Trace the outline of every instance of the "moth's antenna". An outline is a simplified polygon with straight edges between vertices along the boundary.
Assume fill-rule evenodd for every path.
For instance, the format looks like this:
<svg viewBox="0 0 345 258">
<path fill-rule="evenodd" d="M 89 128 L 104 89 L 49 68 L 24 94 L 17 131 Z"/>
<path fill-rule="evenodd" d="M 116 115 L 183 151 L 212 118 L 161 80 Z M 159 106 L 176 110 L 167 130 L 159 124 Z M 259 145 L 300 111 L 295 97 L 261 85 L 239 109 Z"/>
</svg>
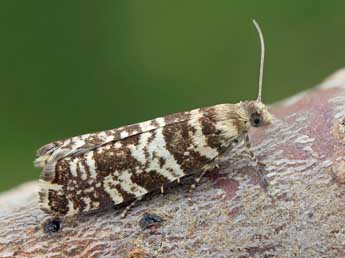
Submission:
<svg viewBox="0 0 345 258">
<path fill-rule="evenodd" d="M 260 27 L 257 22 L 253 19 L 253 22 L 256 29 L 259 35 L 260 39 L 261 51 L 260 66 L 259 83 L 259 90 L 258 94 L 257 101 L 261 102 L 262 89 L 263 75 L 264 64 L 265 48 L 263 35 L 261 30 Z"/>
</svg>

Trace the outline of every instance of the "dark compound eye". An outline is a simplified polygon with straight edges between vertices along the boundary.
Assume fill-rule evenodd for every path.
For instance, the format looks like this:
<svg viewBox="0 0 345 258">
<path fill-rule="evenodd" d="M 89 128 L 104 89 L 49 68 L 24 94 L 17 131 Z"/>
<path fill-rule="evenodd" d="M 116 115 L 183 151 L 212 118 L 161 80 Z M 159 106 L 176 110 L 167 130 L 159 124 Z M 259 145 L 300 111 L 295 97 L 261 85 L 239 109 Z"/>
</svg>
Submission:
<svg viewBox="0 0 345 258">
<path fill-rule="evenodd" d="M 253 113 L 251 117 L 251 121 L 250 121 L 252 126 L 254 127 L 258 127 L 262 125 L 262 116 L 259 114 L 255 113 L 254 114 Z"/>
</svg>

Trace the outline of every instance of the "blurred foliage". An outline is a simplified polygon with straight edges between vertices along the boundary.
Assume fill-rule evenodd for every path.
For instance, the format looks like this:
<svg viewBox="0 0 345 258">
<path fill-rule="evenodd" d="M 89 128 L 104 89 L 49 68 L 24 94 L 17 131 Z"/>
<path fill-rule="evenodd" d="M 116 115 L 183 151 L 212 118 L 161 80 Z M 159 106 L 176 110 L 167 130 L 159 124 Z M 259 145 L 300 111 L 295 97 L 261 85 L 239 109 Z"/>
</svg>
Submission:
<svg viewBox="0 0 345 258">
<path fill-rule="evenodd" d="M 312 86 L 337 69 L 345 65 L 345 23 L 344 19 L 345 1 L 247 1 L 224 0 L 220 1 L 143 1 L 139 0 L 123 1 L 25 1 L 5 0 L 0 2 L 0 29 L 1 33 L 0 86 L 1 143 L 0 168 L 1 173 L 0 190 L 4 190 L 27 180 L 38 178 L 40 171 L 32 167 L 32 162 L 37 148 L 51 141 L 84 133 L 117 127 L 121 125 L 138 122 L 167 114 L 215 104 L 256 98 L 259 65 L 259 39 L 250 19 L 255 18 L 260 24 L 264 33 L 267 49 L 263 96 L 264 102 L 271 103 Z"/>
</svg>

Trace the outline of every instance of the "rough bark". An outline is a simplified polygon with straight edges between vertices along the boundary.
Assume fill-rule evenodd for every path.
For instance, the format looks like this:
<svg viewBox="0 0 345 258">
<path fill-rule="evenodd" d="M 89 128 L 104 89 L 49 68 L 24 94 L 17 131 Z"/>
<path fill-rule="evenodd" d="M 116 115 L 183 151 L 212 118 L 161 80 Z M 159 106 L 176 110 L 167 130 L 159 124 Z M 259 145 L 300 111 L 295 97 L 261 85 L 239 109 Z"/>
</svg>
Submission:
<svg viewBox="0 0 345 258">
<path fill-rule="evenodd" d="M 259 185 L 255 171 L 256 166 L 246 158 L 236 159 L 229 156 L 219 171 L 215 171 L 204 178 L 193 194 L 188 194 L 187 184 L 170 189 L 165 195 L 154 195 L 138 204 L 131 211 L 125 219 L 121 219 L 119 210 L 109 210 L 104 212 L 63 221 L 63 228 L 56 233 L 48 234 L 42 229 L 47 217 L 38 207 L 35 182 L 26 184 L 21 187 L 0 195 L 0 257 L 204 257 L 345 257 L 345 104 L 345 70 L 341 70 L 312 90 L 301 93 L 271 107 L 271 111 L 276 117 L 271 127 L 253 130 L 250 136 L 254 151 L 262 162 L 266 163 L 266 170 L 269 183 L 268 191 L 264 191 Z M 141 220 L 145 213 L 154 213 L 165 220 L 142 229 L 146 222 Z"/>
</svg>

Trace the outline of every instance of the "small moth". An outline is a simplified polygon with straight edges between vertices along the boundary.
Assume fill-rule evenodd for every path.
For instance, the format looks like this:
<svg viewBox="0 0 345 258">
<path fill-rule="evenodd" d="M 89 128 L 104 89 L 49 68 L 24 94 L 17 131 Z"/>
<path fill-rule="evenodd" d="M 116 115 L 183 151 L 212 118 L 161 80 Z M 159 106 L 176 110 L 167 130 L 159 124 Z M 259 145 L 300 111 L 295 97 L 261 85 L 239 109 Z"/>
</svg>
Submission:
<svg viewBox="0 0 345 258">
<path fill-rule="evenodd" d="M 222 104 L 169 115 L 144 122 L 95 133 L 91 133 L 49 143 L 38 150 L 35 165 L 43 169 L 40 181 L 39 199 L 41 209 L 48 213 L 58 215 L 72 215 L 113 206 L 119 204 L 140 199 L 146 194 L 155 190 L 163 191 L 166 186 L 188 175 L 196 175 L 196 184 L 206 171 L 212 170 L 217 164 L 226 151 L 230 150 L 238 141 L 244 141 L 251 157 L 257 161 L 250 149 L 248 130 L 252 127 L 259 127 L 271 124 L 271 116 L 266 107 L 261 101 L 264 55 L 264 40 L 259 26 L 254 19 L 253 22 L 260 36 L 261 52 L 258 100 L 240 102 L 236 104 Z"/>
</svg>

